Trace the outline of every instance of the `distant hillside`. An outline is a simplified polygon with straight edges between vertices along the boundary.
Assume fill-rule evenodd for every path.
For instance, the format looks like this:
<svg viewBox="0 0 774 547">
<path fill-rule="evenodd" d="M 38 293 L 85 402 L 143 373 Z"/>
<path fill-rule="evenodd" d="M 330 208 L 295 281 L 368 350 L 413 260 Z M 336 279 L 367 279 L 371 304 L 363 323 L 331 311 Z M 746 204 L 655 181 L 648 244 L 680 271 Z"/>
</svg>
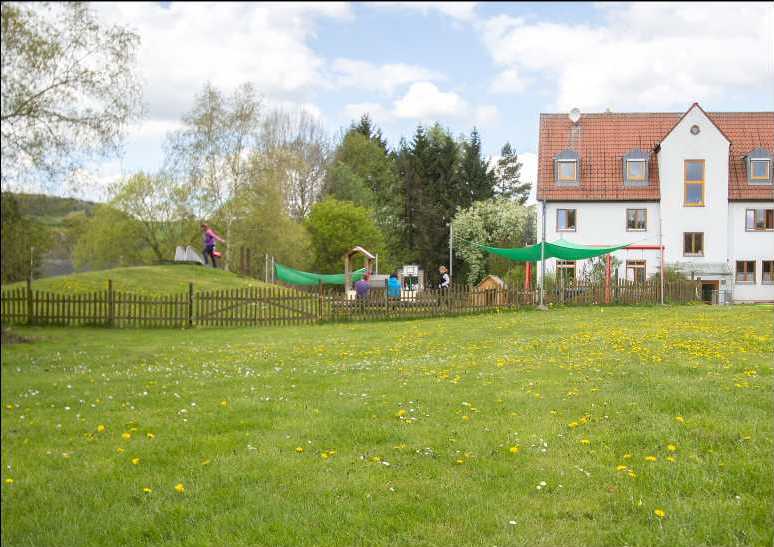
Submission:
<svg viewBox="0 0 774 547">
<path fill-rule="evenodd" d="M 68 214 L 81 211 L 89 214 L 93 213 L 96 203 L 72 198 L 65 198 L 40 194 L 12 193 L 17 201 L 20 213 L 25 216 L 29 217 L 45 225 L 58 227 L 61 226 L 64 219 Z"/>
<path fill-rule="evenodd" d="M 189 282 L 194 283 L 195 290 L 232 289 L 251 287 L 266 287 L 265 283 L 221 270 L 195 265 L 180 264 L 176 265 L 146 266 L 111 269 L 44 278 L 32 282 L 32 289 L 72 293 L 84 293 L 107 289 L 107 279 L 112 280 L 114 289 L 149 295 L 179 294 L 187 291 Z M 24 281 L 3 287 L 3 289 L 25 286 Z"/>
</svg>

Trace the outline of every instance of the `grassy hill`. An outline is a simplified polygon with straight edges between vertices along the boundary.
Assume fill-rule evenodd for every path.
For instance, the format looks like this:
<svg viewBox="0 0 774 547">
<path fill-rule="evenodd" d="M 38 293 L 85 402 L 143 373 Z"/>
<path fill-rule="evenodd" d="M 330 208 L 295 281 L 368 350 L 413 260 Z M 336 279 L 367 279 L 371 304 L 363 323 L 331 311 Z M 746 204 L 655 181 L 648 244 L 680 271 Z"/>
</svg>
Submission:
<svg viewBox="0 0 774 547">
<path fill-rule="evenodd" d="M 17 202 L 21 214 L 45 225 L 53 227 L 61 227 L 66 216 L 71 213 L 82 211 L 88 214 L 92 213 L 97 204 L 93 202 L 81 200 L 73 198 L 65 198 L 40 194 L 12 193 Z"/>
<path fill-rule="evenodd" d="M 114 289 L 148 295 L 160 295 L 181 293 L 187 291 L 189 282 L 194 283 L 195 290 L 229 289 L 267 286 L 262 282 L 220 270 L 201 266 L 180 264 L 176 265 L 147 266 L 112 269 L 45 278 L 33 281 L 33 289 L 58 292 L 77 293 L 91 292 L 106 289 L 108 279 L 112 279 Z M 24 287 L 24 282 L 9 285 L 2 288 Z"/>
</svg>

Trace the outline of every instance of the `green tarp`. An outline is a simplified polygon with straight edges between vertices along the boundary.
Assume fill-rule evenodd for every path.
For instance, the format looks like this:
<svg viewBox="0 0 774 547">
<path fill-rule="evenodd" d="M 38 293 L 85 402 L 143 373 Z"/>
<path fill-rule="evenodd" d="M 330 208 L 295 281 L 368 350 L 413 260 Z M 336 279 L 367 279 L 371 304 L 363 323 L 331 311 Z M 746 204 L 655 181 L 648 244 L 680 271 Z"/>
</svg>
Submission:
<svg viewBox="0 0 774 547">
<path fill-rule="evenodd" d="M 557 258 L 563 260 L 581 260 L 607 254 L 631 245 L 631 243 L 609 247 L 594 247 L 575 244 L 563 239 L 550 243 L 546 242 L 544 258 Z M 519 248 L 497 248 L 476 244 L 481 248 L 490 253 L 501 256 L 514 261 L 540 262 L 541 258 L 541 243 L 530 246 Z"/>
<path fill-rule="evenodd" d="M 292 285 L 318 285 L 321 280 L 323 284 L 345 285 L 345 274 L 321 274 L 305 272 L 284 266 L 275 262 L 275 269 L 276 275 L 279 280 Z M 366 270 L 364 267 L 352 273 L 352 282 L 360 280 L 363 276 Z"/>
</svg>

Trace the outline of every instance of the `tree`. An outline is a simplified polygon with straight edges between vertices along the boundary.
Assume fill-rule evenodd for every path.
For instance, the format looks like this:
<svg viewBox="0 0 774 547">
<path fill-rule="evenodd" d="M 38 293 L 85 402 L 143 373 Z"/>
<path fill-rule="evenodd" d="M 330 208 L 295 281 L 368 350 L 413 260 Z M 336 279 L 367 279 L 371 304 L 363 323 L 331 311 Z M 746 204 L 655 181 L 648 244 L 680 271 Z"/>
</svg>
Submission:
<svg viewBox="0 0 774 547">
<path fill-rule="evenodd" d="M 123 212 L 109 205 L 97 205 L 94 216 L 90 218 L 75 246 L 73 257 L 76 268 L 80 270 L 87 269 L 104 269 L 127 266 L 147 264 L 152 263 L 153 253 L 143 240 L 143 231 L 141 223 Z"/>
<path fill-rule="evenodd" d="M 515 199 L 519 204 L 524 204 L 528 198 L 531 187 L 529 182 L 522 183 L 520 179 L 522 163 L 518 161 L 518 156 L 512 149 L 511 144 L 507 142 L 502 148 L 495 172 L 496 185 L 494 189 L 495 195 L 511 199 Z"/>
<path fill-rule="evenodd" d="M 478 243 L 491 246 L 510 247 L 519 247 L 531 243 L 530 236 L 535 219 L 534 207 L 526 207 L 516 202 L 503 198 L 494 198 L 476 202 L 468 208 L 457 212 L 453 222 L 456 253 L 463 258 L 468 267 L 467 280 L 469 284 L 476 284 L 488 273 L 502 273 L 510 268 L 511 264 L 503 262 L 496 257 L 492 258 L 474 243 Z"/>
<path fill-rule="evenodd" d="M 34 171 L 51 178 L 70 174 L 90 155 L 114 153 L 121 143 L 124 127 L 141 113 L 141 88 L 135 71 L 136 53 L 140 38 L 134 33 L 121 27 L 100 25 L 86 3 L 71 2 L 39 4 L 3 2 L 1 20 L 2 62 L 2 112 L 0 116 L 2 136 L 2 187 Z"/>
<path fill-rule="evenodd" d="M 2 283 L 8 283 L 24 279 L 31 275 L 36 275 L 44 254 L 48 249 L 50 242 L 50 237 L 45 227 L 20 213 L 18 203 L 14 196 L 10 193 L 4 192 L 1 199 L 2 205 L 2 225 L 0 258 L 2 263 Z"/>
<path fill-rule="evenodd" d="M 385 255 L 385 246 L 382 234 L 374 222 L 371 213 L 368 209 L 354 205 L 350 202 L 341 202 L 332 198 L 328 198 L 314 205 L 306 221 L 306 225 L 311 237 L 311 244 L 314 260 L 312 265 L 315 270 L 322 273 L 338 273 L 343 271 L 343 255 L 356 245 L 362 246 L 374 254 L 378 253 L 386 269 L 392 267 Z"/>
<path fill-rule="evenodd" d="M 302 220 L 307 216 L 312 206 L 322 195 L 326 170 L 328 166 L 330 153 L 328 139 L 320 122 L 312 115 L 303 109 L 294 113 L 276 109 L 262 121 L 260 145 L 262 153 L 271 157 L 273 152 L 282 151 L 282 153 L 273 157 L 282 157 L 285 170 L 283 189 L 288 209 L 293 219 Z"/>
<path fill-rule="evenodd" d="M 490 167 L 488 161 L 482 157 L 482 149 L 480 137 L 477 131 L 474 127 L 469 139 L 462 142 L 461 176 L 464 182 L 461 186 L 462 194 L 458 198 L 457 206 L 465 208 L 475 201 L 493 198 L 496 180 L 494 172 Z"/>
<path fill-rule="evenodd" d="M 251 151 L 257 149 L 260 132 L 260 102 L 251 84 L 243 84 L 229 98 L 208 82 L 195 100 L 193 108 L 183 119 L 185 127 L 170 136 L 168 146 L 168 173 L 187 181 L 187 195 L 194 213 L 202 219 L 213 217 L 217 214 L 225 226 L 226 254 L 224 262 L 226 271 L 231 267 L 232 253 L 231 229 L 237 217 L 234 199 L 247 184 L 248 160 Z"/>
<path fill-rule="evenodd" d="M 164 173 L 152 175 L 139 172 L 125 180 L 119 181 L 109 188 L 113 196 L 110 204 L 138 221 L 141 227 L 142 239 L 153 252 L 157 260 L 170 259 L 174 254 L 176 246 L 191 244 L 198 229 L 196 220 L 188 205 L 186 187 Z"/>
<path fill-rule="evenodd" d="M 387 151 L 387 142 L 383 137 L 381 129 L 375 127 L 368 113 L 361 115 L 359 123 L 352 123 L 348 132 L 349 133 L 356 132 L 362 135 L 372 142 L 376 144 L 386 153 Z"/>
</svg>

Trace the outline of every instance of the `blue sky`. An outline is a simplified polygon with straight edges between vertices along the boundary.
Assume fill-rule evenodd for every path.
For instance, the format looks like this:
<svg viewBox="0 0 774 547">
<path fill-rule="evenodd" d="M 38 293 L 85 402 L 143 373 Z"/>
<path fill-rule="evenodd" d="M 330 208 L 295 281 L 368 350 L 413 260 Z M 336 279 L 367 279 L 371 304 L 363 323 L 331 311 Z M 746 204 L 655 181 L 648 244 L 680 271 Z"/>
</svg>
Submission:
<svg viewBox="0 0 774 547">
<path fill-rule="evenodd" d="M 106 183 L 139 170 L 154 171 L 161 167 L 164 134 L 179 127 L 180 116 L 190 107 L 194 95 L 208 79 L 226 92 L 245 81 L 253 82 L 264 98 L 266 108 L 305 109 L 317 116 L 331 136 L 367 110 L 394 146 L 402 135 L 410 139 L 418 123 L 438 121 L 456 134 L 479 128 L 486 154 L 494 157 L 508 140 L 524 160 L 526 178 L 534 177 L 540 112 L 564 112 L 577 105 L 582 111 L 684 111 L 696 100 L 708 111 L 774 111 L 774 4 L 770 3 L 474 3 L 385 2 L 381 3 L 103 3 L 94 8 L 105 21 L 132 27 L 143 41 L 138 58 L 148 112 L 144 121 L 129 128 L 124 156 L 89 166 L 93 184 L 81 187 L 93 198 Z"/>
</svg>

